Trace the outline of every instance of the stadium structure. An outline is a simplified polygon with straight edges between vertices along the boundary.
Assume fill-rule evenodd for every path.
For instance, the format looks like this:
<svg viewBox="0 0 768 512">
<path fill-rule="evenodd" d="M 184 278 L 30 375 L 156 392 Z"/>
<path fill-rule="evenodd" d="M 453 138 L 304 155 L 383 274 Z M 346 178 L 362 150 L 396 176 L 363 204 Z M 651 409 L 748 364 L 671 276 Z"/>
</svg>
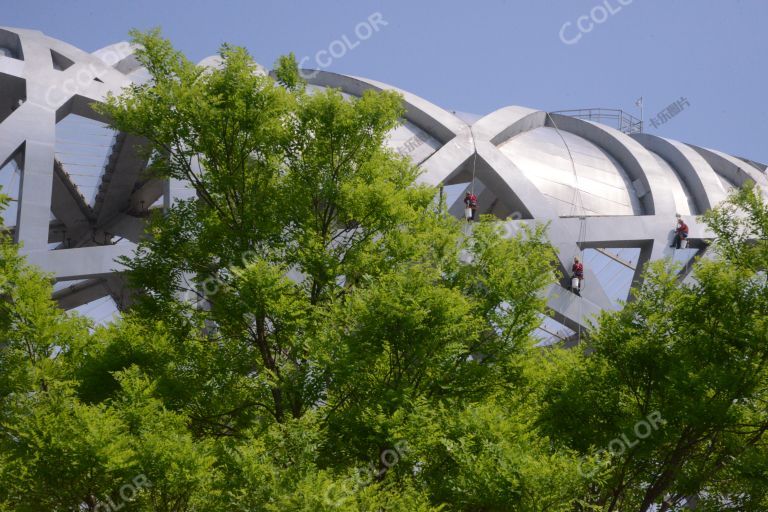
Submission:
<svg viewBox="0 0 768 512">
<path fill-rule="evenodd" d="M 512 105 L 480 117 L 448 111 L 408 92 L 377 81 L 318 70 L 305 71 L 310 89 L 336 88 L 353 98 L 368 90 L 397 90 L 404 98 L 406 110 L 402 125 L 392 132 L 387 144 L 424 169 L 419 180 L 440 187 L 449 201 L 450 213 L 463 217 L 463 192 L 471 187 L 478 198 L 478 212 L 502 218 L 512 232 L 525 223 L 548 222 L 550 241 L 558 248 L 563 280 L 546 291 L 549 316 L 543 319 L 539 334 L 545 342 L 564 340 L 589 327 L 589 320 L 602 310 L 618 309 L 638 280 L 641 267 L 650 260 L 672 258 L 682 262 L 681 279 L 690 269 L 690 258 L 705 251 L 710 234 L 696 217 L 725 199 L 730 189 L 752 180 L 767 194 L 766 165 L 722 152 L 645 133 L 619 113 L 615 126 L 573 113 L 553 113 Z M 27 259 L 55 277 L 54 297 L 64 309 L 107 311 L 102 320 L 131 302 L 117 257 L 134 253 L 150 209 L 169 207 L 175 199 L 194 193 L 182 183 L 146 177 L 144 141 L 132 135 L 116 132 L 89 106 L 128 85 L 149 78 L 134 56 L 132 45 L 123 42 L 90 53 L 31 29 L 1 28 L 0 33 L 0 186 L 12 200 L 2 219 Z M 585 285 L 580 297 L 568 291 L 568 272 L 574 255 L 581 255 L 585 264 Z M 675 250 L 669 246 L 678 214 L 690 228 L 688 249 Z M 202 62 L 215 65 L 215 56 Z"/>
</svg>

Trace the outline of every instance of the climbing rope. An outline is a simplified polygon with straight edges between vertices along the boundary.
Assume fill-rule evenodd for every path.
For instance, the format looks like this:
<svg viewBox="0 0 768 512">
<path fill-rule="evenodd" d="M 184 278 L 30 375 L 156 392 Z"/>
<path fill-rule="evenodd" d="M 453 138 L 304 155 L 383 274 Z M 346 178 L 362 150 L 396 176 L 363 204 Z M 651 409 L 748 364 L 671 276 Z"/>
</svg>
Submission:
<svg viewBox="0 0 768 512">
<path fill-rule="evenodd" d="M 547 117 L 563 143 L 570 160 L 574 181 L 574 195 L 571 204 L 570 217 L 578 215 L 580 220 L 579 225 L 579 231 L 577 239 L 577 255 L 581 264 L 584 265 L 583 250 L 583 245 L 587 235 L 587 220 L 580 190 L 578 174 L 576 170 L 575 161 L 569 146 L 565 138 L 560 131 L 555 121 L 551 115 L 547 113 Z M 583 300 L 578 300 L 579 316 L 577 324 L 577 343 L 581 343 L 581 320 L 583 316 Z M 582 287 L 583 281 L 583 277 L 579 281 L 579 286 Z"/>
<path fill-rule="evenodd" d="M 472 179 L 470 189 L 471 194 L 474 194 L 475 188 L 476 164 L 477 154 L 477 150 L 476 143 L 472 129 L 472 125 L 469 126 L 470 136 L 472 141 L 473 147 L 473 152 L 472 175 Z"/>
<path fill-rule="evenodd" d="M 476 166 L 477 154 L 477 149 L 473 131 L 471 126 L 469 126 L 470 135 L 473 147 L 472 170 L 472 176 L 469 191 L 470 196 L 475 197 Z M 465 218 L 467 215 L 466 210 L 470 209 L 470 217 L 466 218 L 468 226 L 466 231 L 471 232 L 471 228 L 469 226 L 469 219 L 474 220 L 477 208 L 476 198 L 474 208 L 472 208 L 472 202 L 466 203 L 465 206 Z"/>
</svg>

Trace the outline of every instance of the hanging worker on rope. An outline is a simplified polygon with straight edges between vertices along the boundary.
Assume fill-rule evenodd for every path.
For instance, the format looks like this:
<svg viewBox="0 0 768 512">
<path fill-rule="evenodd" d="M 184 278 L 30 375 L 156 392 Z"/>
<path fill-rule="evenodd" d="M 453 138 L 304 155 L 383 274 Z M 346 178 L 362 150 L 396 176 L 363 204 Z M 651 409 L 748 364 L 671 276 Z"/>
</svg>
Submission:
<svg viewBox="0 0 768 512">
<path fill-rule="evenodd" d="M 581 194 L 581 188 L 574 158 L 568 143 L 558 127 L 555 118 L 548 113 L 546 115 L 549 122 L 555 130 L 561 140 L 570 160 L 573 179 L 573 199 L 571 203 L 570 217 L 578 217 L 579 223 L 578 241 L 577 245 L 579 252 L 587 238 L 587 216 L 583 201 Z M 571 290 L 575 295 L 580 296 L 584 278 L 584 268 L 578 255 L 576 255 L 572 267 Z M 577 324 L 578 326 L 576 334 L 577 343 L 581 343 L 582 324 L 581 319 Z M 584 301 L 578 301 L 578 319 L 583 318 L 583 309 Z"/>
<path fill-rule="evenodd" d="M 465 217 L 467 221 L 475 221 L 475 214 L 477 207 L 477 196 L 473 192 L 467 191 L 464 198 L 465 210 Z"/>
<path fill-rule="evenodd" d="M 677 249 L 686 248 L 687 246 L 687 241 L 689 230 L 688 226 L 685 223 L 682 218 L 678 217 L 677 224 L 677 229 L 676 227 L 673 243 L 670 247 Z"/>
<path fill-rule="evenodd" d="M 579 296 L 582 288 L 584 277 L 584 268 L 578 256 L 574 257 L 574 262 L 572 266 L 572 279 L 571 286 L 572 292 Z"/>
</svg>

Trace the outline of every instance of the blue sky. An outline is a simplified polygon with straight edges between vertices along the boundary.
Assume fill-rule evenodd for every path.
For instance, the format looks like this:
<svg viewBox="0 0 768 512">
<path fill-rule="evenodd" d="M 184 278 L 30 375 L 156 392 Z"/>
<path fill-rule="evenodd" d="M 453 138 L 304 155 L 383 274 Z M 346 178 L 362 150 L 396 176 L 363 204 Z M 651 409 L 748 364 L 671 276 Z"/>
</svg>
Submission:
<svg viewBox="0 0 768 512">
<path fill-rule="evenodd" d="M 339 57 L 329 63 L 327 70 L 369 77 L 406 89 L 448 109 L 483 114 L 511 104 L 550 110 L 590 107 L 623 108 L 637 114 L 634 99 L 644 96 L 646 120 L 682 98 L 688 101 L 683 111 L 656 129 L 646 124 L 651 133 L 690 142 L 768 163 L 768 106 L 764 68 L 768 47 L 765 31 L 768 3 L 764 0 L 517 0 L 457 1 L 443 0 L 334 1 L 160 0 L 25 0 L 3 10 L 2 25 L 37 29 L 89 51 L 126 38 L 129 29 L 158 27 L 194 61 L 214 53 L 223 41 L 246 46 L 259 62 L 269 67 L 280 54 L 291 51 L 313 63 L 317 53 L 346 37 L 353 49 L 334 48 Z M 383 21 L 369 38 L 358 38 L 354 29 L 377 12 Z M 562 41 L 582 36 L 574 45 Z M 590 32 L 580 32 L 577 22 L 582 16 L 581 26 Z"/>
</svg>

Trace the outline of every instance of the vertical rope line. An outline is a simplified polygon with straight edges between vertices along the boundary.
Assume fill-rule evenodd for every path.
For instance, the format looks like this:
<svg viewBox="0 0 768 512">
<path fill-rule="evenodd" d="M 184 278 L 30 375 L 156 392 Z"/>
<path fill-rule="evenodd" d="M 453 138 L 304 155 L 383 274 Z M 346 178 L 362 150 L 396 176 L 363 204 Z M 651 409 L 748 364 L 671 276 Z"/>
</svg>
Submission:
<svg viewBox="0 0 768 512">
<path fill-rule="evenodd" d="M 580 221 L 578 238 L 577 239 L 577 251 L 580 261 L 583 266 L 583 251 L 582 246 L 586 238 L 587 231 L 585 210 L 580 192 L 578 174 L 576 170 L 575 163 L 572 153 L 568 144 L 550 113 L 545 113 L 562 141 L 567 151 L 571 164 L 572 171 L 574 178 L 574 199 L 572 200 L 571 217 L 577 212 L 577 207 L 581 209 L 579 216 Z M 583 316 L 583 299 L 579 301 L 579 317 L 577 323 L 577 343 L 581 343 L 581 320 Z M 583 277 L 579 281 L 579 287 L 583 282 Z"/>
<path fill-rule="evenodd" d="M 470 136 L 472 141 L 473 147 L 473 153 L 472 174 L 472 178 L 470 190 L 471 194 L 474 194 L 475 186 L 476 165 L 477 153 L 476 141 L 475 140 L 471 125 L 469 125 Z"/>
</svg>

